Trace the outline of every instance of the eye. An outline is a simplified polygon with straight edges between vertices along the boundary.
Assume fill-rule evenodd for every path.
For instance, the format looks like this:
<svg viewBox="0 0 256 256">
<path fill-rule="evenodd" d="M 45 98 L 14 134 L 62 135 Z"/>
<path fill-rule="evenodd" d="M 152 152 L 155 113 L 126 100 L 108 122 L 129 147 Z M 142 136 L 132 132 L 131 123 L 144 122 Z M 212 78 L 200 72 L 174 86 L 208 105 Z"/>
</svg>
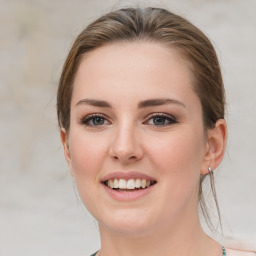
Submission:
<svg viewBox="0 0 256 256">
<path fill-rule="evenodd" d="M 110 123 L 109 122 L 104 116 L 103 116 L 99 114 L 92 114 L 90 115 L 89 115 L 85 117 L 83 117 L 80 121 L 80 123 L 86 126 L 102 126 Z"/>
<path fill-rule="evenodd" d="M 171 116 L 167 114 L 161 113 L 156 113 L 149 116 L 151 117 L 144 123 L 150 124 L 148 125 L 161 126 L 166 126 L 177 123 L 177 121 Z"/>
</svg>

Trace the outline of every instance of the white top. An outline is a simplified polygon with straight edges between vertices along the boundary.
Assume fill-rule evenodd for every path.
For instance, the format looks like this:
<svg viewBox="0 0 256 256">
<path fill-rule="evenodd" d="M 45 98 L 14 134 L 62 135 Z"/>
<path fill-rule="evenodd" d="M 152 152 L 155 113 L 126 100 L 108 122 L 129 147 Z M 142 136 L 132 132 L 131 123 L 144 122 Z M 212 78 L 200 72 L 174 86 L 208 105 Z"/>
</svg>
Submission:
<svg viewBox="0 0 256 256">
<path fill-rule="evenodd" d="M 225 248 L 226 250 L 226 256 L 256 256 L 256 252 L 251 251 L 239 250 L 235 249 Z"/>
</svg>

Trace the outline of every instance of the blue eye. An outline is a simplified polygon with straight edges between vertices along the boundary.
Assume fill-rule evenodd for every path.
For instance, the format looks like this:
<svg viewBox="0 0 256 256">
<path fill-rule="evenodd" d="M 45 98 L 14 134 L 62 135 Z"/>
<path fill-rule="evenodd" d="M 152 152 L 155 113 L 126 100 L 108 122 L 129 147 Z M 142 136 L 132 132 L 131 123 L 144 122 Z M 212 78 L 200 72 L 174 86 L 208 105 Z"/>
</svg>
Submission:
<svg viewBox="0 0 256 256">
<path fill-rule="evenodd" d="M 90 120 L 93 125 L 103 125 L 105 121 L 104 118 L 100 117 L 93 117 L 95 118 L 91 118 L 91 120 Z"/>
<path fill-rule="evenodd" d="M 108 123 L 108 122 L 105 117 L 98 115 L 93 115 L 95 114 L 91 115 L 85 117 L 81 119 L 80 123 L 87 126 L 102 126 Z"/>
<path fill-rule="evenodd" d="M 153 115 L 150 119 L 147 120 L 148 124 L 158 126 L 166 126 L 177 123 L 177 121 L 175 119 L 168 115 L 164 114 L 157 114 Z"/>
</svg>

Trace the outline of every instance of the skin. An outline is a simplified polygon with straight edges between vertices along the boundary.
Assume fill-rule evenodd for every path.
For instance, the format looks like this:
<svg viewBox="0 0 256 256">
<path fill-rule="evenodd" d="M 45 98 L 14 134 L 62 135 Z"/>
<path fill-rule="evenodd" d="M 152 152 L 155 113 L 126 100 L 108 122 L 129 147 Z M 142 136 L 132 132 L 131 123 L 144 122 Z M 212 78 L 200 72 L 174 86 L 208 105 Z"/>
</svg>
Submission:
<svg viewBox="0 0 256 256">
<path fill-rule="evenodd" d="M 220 245 L 207 236 L 201 228 L 198 216 L 198 191 L 200 174 L 208 174 L 208 165 L 214 170 L 220 163 L 224 153 L 226 138 L 226 124 L 224 120 L 219 120 L 214 129 L 208 130 L 205 136 L 202 118 L 202 108 L 198 96 L 193 92 L 192 75 L 186 62 L 176 50 L 155 43 L 134 42 L 132 43 L 119 43 L 107 45 L 90 52 L 84 56 L 76 74 L 71 104 L 70 130 L 61 129 L 61 137 L 67 162 L 75 179 L 80 196 L 86 207 L 98 221 L 101 235 L 101 255 L 181 255 L 221 255 Z M 106 174 L 117 172 L 138 172 L 152 177 L 158 182 L 148 194 L 138 199 L 129 201 L 119 201 L 110 197 L 101 181 Z M 141 106 L 144 101 L 152 99 L 171 99 L 171 102 L 153 106 Z M 84 120 L 91 114 L 100 114 L 100 119 L 96 119 Z M 158 119 L 154 116 L 160 113 L 168 116 Z M 94 100 L 107 102 L 100 105 Z M 156 123 L 157 119 L 162 124 Z"/>
</svg>

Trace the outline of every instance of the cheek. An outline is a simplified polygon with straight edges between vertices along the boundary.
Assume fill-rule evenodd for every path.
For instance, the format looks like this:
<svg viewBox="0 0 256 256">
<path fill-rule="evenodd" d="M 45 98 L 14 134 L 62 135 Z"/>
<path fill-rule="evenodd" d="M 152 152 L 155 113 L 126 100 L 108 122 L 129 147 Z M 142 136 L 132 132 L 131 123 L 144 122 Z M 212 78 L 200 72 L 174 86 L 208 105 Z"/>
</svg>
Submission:
<svg viewBox="0 0 256 256">
<path fill-rule="evenodd" d="M 184 209 L 189 209 L 193 208 L 196 212 L 198 201 L 198 194 L 200 175 L 200 169 L 202 161 L 202 148 L 203 146 L 201 141 L 196 139 L 195 136 L 190 136 L 187 132 L 181 136 L 176 135 L 165 140 L 158 144 L 151 153 L 152 158 L 151 158 L 160 173 L 162 186 L 161 187 L 161 199 L 158 201 L 159 209 L 166 209 L 166 211 L 162 212 L 163 218 L 167 220 L 176 218 L 183 212 L 188 212 Z"/>
<path fill-rule="evenodd" d="M 78 130 L 70 134 L 69 144 L 70 146 L 70 155 L 71 159 L 70 166 L 70 170 L 75 179 L 77 188 L 81 198 L 85 205 L 89 208 L 92 203 L 90 197 L 92 193 L 95 195 L 97 194 L 97 189 L 99 185 L 99 180 L 98 175 L 102 167 L 104 161 L 106 149 L 105 142 L 97 138 L 97 136 L 90 136 L 83 133 Z"/>
<path fill-rule="evenodd" d="M 167 136 L 160 141 L 151 143 L 151 151 L 150 153 L 152 161 L 154 161 L 154 165 L 157 166 L 158 170 L 162 175 L 161 175 L 164 179 L 163 181 L 166 185 L 166 189 L 170 189 L 172 194 L 178 198 L 185 194 L 190 195 L 193 191 L 197 191 L 200 175 L 200 171 L 203 159 L 204 146 L 203 141 L 201 134 L 196 134 L 196 132 L 185 130 L 184 132 L 176 133 Z"/>
<path fill-rule="evenodd" d="M 75 180 L 77 189 L 81 199 L 83 203 L 92 215 L 96 216 L 98 211 L 101 211 L 97 208 L 101 206 L 94 203 L 99 197 L 99 173 L 102 168 L 105 157 L 106 148 L 106 144 L 104 140 L 98 136 L 89 135 L 78 129 L 74 129 L 70 134 L 69 141 L 71 162 L 70 163 L 70 170 Z"/>
<path fill-rule="evenodd" d="M 204 146 L 202 136 L 197 136 L 197 134 L 192 132 L 183 132 L 179 134 L 175 133 L 167 136 L 157 140 L 150 143 L 151 147 L 151 154 L 158 163 L 160 165 L 165 169 L 169 167 L 176 171 L 181 170 L 178 172 L 188 172 L 192 169 L 201 165 L 203 153 Z"/>
<path fill-rule="evenodd" d="M 72 171 L 75 176 L 85 176 L 95 174 L 100 168 L 101 160 L 104 156 L 105 148 L 105 143 L 96 136 L 87 135 L 82 132 L 78 131 L 74 131 L 70 136 L 69 144 L 70 146 L 71 165 Z"/>
</svg>

